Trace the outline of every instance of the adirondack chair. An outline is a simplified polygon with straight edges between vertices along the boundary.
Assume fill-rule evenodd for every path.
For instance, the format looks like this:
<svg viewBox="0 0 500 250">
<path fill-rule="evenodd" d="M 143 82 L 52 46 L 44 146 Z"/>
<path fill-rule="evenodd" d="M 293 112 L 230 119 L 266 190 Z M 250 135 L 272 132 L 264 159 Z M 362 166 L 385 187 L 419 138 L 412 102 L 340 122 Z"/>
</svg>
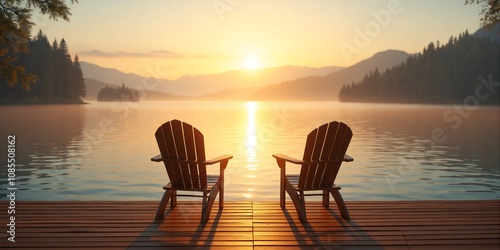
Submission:
<svg viewBox="0 0 500 250">
<path fill-rule="evenodd" d="M 305 201 L 305 196 L 314 195 L 322 195 L 322 203 L 324 207 L 329 207 L 329 196 L 331 193 L 335 200 L 343 218 L 349 221 L 350 217 L 344 201 L 340 193 L 340 186 L 336 186 L 334 183 L 342 162 L 348 162 L 353 161 L 353 158 L 345 154 L 352 137 L 352 130 L 345 124 L 334 121 L 325 124 L 313 130 L 307 137 L 303 160 L 299 160 L 282 154 L 274 154 L 273 157 L 276 158 L 278 166 L 280 167 L 280 203 L 281 207 L 285 208 L 285 190 L 288 194 L 293 202 L 299 217 L 300 221 L 307 221 Z M 286 162 L 301 165 L 300 174 L 296 175 L 286 174 Z M 322 193 L 306 194 L 307 191 L 322 191 Z"/>
<path fill-rule="evenodd" d="M 216 197 L 219 193 L 219 209 L 223 209 L 224 193 L 224 171 L 232 155 L 225 155 L 209 160 L 205 158 L 204 138 L 201 132 L 190 124 L 176 120 L 172 120 L 161 125 L 157 130 L 155 135 L 158 145 L 161 154 L 150 159 L 156 162 L 163 162 L 170 180 L 168 184 L 163 187 L 165 191 L 157 210 L 155 220 L 159 220 L 163 217 L 168 201 L 171 200 L 171 208 L 173 209 L 177 204 L 177 196 L 181 196 L 202 197 L 202 210 L 201 221 L 206 222 L 209 218 L 210 213 Z M 210 165 L 219 163 L 220 169 L 220 175 L 207 175 L 206 166 Z M 201 193 L 197 195 L 178 194 L 177 191 L 191 191 Z"/>
</svg>

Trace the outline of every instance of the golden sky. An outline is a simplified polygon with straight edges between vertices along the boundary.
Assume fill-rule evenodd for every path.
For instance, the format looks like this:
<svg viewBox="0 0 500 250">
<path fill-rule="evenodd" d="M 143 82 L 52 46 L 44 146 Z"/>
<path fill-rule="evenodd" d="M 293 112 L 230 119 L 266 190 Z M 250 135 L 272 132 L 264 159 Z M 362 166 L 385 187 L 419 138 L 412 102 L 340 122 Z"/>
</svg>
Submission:
<svg viewBox="0 0 500 250">
<path fill-rule="evenodd" d="M 332 0 L 265 0 L 150 0 L 146 1 L 130 0 L 81 0 L 78 4 L 70 5 L 72 14 L 70 22 L 60 21 L 56 22 L 38 14 L 33 15 L 34 35 L 41 29 L 51 40 L 65 38 L 72 55 L 77 54 L 81 60 L 131 73 L 147 76 L 153 74 L 169 79 L 176 79 L 184 75 L 209 74 L 244 68 L 257 68 L 290 65 L 315 67 L 334 66 L 348 66 L 367 58 L 378 52 L 390 49 L 404 50 L 409 53 L 419 53 L 430 41 L 446 43 L 450 36 L 457 36 L 467 29 L 472 33 L 479 28 L 481 6 L 477 5 L 464 5 L 465 0 L 352 0 L 348 1 Z"/>
</svg>

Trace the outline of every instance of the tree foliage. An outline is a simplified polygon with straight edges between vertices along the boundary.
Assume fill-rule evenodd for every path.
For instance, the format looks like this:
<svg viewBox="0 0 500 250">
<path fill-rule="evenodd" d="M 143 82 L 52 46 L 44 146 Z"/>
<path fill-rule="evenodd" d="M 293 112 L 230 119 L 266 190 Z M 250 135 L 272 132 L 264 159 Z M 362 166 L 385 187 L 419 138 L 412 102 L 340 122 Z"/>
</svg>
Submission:
<svg viewBox="0 0 500 250">
<path fill-rule="evenodd" d="M 33 38 L 28 41 L 29 54 L 19 54 L 17 63 L 26 70 L 26 74 L 37 75 L 37 79 L 36 83 L 32 84 L 30 91 L 26 91 L 22 85 L 9 86 L 7 79 L 0 79 L 0 101 L 4 103 L 21 103 L 26 102 L 39 103 L 82 103 L 81 98 L 85 97 L 86 92 L 82 70 L 77 55 L 73 62 L 68 51 L 68 46 L 63 38 L 60 42 L 54 41 L 52 47 L 46 37 L 41 31 Z"/>
<path fill-rule="evenodd" d="M 381 74 L 377 70 L 366 75 L 361 82 L 344 85 L 340 92 L 339 97 L 340 101 L 355 102 L 417 103 L 457 103 L 462 104 L 467 98 L 476 96 L 487 97 L 481 100 L 481 104 L 500 104 L 500 90 L 489 93 L 490 88 L 480 87 L 484 83 L 484 79 L 492 79 L 496 83 L 500 77 L 500 46 L 491 40 L 472 36 L 467 31 L 456 37 L 451 37 L 445 45 L 431 43 L 423 49 L 423 52 L 409 58 L 405 63 L 387 70 Z"/>
<path fill-rule="evenodd" d="M 500 22 L 500 0 L 465 0 L 465 4 L 482 4 L 482 10 L 480 14 L 482 15 L 481 21 L 483 27 L 490 28 L 496 24 Z"/>
<path fill-rule="evenodd" d="M 29 44 L 31 31 L 33 24 L 31 21 L 32 10 L 36 10 L 54 20 L 63 19 L 69 22 L 70 10 L 64 0 L 0 0 L 0 79 L 4 79 L 9 86 L 13 86 L 19 84 L 25 89 L 30 89 L 30 85 L 36 82 L 38 78 L 35 73 L 27 73 L 25 68 L 19 64 L 19 54 L 25 54 L 29 52 Z M 76 3 L 78 0 L 71 0 L 72 3 Z"/>
</svg>

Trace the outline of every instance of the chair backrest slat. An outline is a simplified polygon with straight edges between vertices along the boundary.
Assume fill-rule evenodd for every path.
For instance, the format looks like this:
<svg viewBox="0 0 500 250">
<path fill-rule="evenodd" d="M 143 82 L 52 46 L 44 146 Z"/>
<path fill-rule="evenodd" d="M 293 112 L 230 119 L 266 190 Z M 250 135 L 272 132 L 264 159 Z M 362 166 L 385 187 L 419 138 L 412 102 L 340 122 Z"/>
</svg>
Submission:
<svg viewBox="0 0 500 250">
<path fill-rule="evenodd" d="M 176 151 L 176 156 L 177 154 L 176 160 L 187 160 L 186 144 L 184 139 L 185 137 L 182 124 L 180 121 L 175 120 L 171 122 L 172 133 L 174 138 L 172 142 L 166 142 L 172 144 Z M 191 189 L 192 187 L 189 168 L 188 164 L 180 162 L 176 164 L 175 172 L 178 174 L 178 178 L 182 178 L 182 187 L 187 189 Z"/>
<path fill-rule="evenodd" d="M 204 162 L 206 160 L 205 155 L 204 139 L 203 135 L 198 129 L 194 128 L 193 129 L 194 142 L 194 146 L 196 150 L 196 160 L 200 162 Z M 198 165 L 198 169 L 200 184 L 200 188 L 204 190 L 207 186 L 207 180 L 206 165 Z"/>
<path fill-rule="evenodd" d="M 305 161 L 309 161 L 313 159 L 312 157 L 316 139 L 317 134 L 318 130 L 316 129 L 314 130 L 308 134 L 305 147 L 303 159 Z M 303 187 L 304 186 L 305 186 L 306 179 L 309 172 L 309 168 L 305 166 L 305 164 L 301 167 L 300 173 L 300 177 L 298 185 Z"/>
<path fill-rule="evenodd" d="M 347 149 L 349 145 L 353 134 L 351 130 L 346 124 L 340 123 L 336 129 L 334 141 L 331 151 L 329 155 L 330 159 L 342 159 L 346 153 Z M 331 167 L 328 167 L 324 175 L 325 176 L 320 185 L 327 186 L 332 186 L 340 168 L 342 161 L 338 161 L 330 163 Z"/>
<path fill-rule="evenodd" d="M 158 130 L 156 134 L 157 141 L 162 155 L 162 158 L 167 159 L 178 159 L 177 149 L 175 143 L 174 136 L 172 128 L 171 123 L 164 123 Z M 184 186 L 184 182 L 180 170 L 180 165 L 178 162 L 164 161 L 166 169 L 170 179 L 171 185 L 180 186 Z M 158 132 L 160 132 L 161 136 L 158 136 Z M 162 150 L 163 147 L 166 150 Z"/>
<path fill-rule="evenodd" d="M 183 124 L 184 139 L 185 143 L 186 153 L 187 160 L 191 161 L 195 161 L 197 160 L 195 144 L 194 137 L 194 132 L 195 128 L 188 124 L 184 123 Z M 199 173 L 198 164 L 194 163 L 189 163 L 189 168 L 191 184 L 193 189 L 200 189 L 201 187 L 199 177 Z"/>
<path fill-rule="evenodd" d="M 345 124 L 334 121 L 323 125 L 313 131 L 308 135 L 303 159 L 306 163 L 302 165 L 298 186 L 301 188 L 311 189 L 318 188 L 330 187 L 332 186 L 337 175 L 342 162 L 338 160 L 343 158 L 352 137 L 352 130 Z M 335 160 L 330 162 L 317 163 L 317 161 L 326 161 L 328 160 Z"/>
<path fill-rule="evenodd" d="M 331 151 L 335 144 L 336 131 L 338 127 L 339 123 L 337 122 L 333 122 L 328 124 L 323 125 L 327 131 L 324 138 L 323 146 L 319 160 L 327 160 L 332 159 Z M 327 185 L 323 183 L 327 178 L 328 172 L 333 168 L 331 163 L 323 163 L 318 165 L 317 175 L 318 177 L 314 179 L 314 183 L 312 183 L 312 186 L 318 186 Z"/>
<path fill-rule="evenodd" d="M 172 120 L 159 127 L 155 134 L 156 139 L 172 186 L 179 189 L 194 190 L 201 190 L 206 187 L 206 166 L 202 164 L 194 163 L 196 161 L 201 162 L 205 161 L 203 135 L 195 128 L 189 124 L 176 120 Z M 189 161 L 192 163 L 183 162 L 181 161 Z"/>
</svg>

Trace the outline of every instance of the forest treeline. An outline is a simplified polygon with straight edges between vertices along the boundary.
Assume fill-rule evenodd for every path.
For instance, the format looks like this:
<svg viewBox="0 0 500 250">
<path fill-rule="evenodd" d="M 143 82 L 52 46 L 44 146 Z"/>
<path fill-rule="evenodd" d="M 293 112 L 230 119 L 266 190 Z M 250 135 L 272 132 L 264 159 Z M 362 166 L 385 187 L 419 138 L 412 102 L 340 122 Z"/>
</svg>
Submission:
<svg viewBox="0 0 500 250">
<path fill-rule="evenodd" d="M 37 80 L 28 91 L 19 84 L 11 87 L 6 83 L 4 78 L 0 78 L 0 103 L 8 104 L 25 103 L 83 103 L 82 98 L 86 96 L 86 89 L 82 70 L 77 54 L 72 61 L 66 41 L 63 39 L 58 43 L 55 39 L 51 46 L 45 35 L 40 30 L 37 35 L 29 40 L 29 53 L 25 54 L 19 54 L 18 63 L 24 66 L 27 73 L 31 73 L 35 75 Z"/>
<path fill-rule="evenodd" d="M 133 90 L 127 87 L 122 83 L 121 87 L 113 87 L 107 86 L 101 89 L 98 94 L 97 97 L 97 101 L 105 102 L 108 101 L 112 101 L 133 102 L 138 102 L 139 100 L 139 94 L 137 90 Z"/>
<path fill-rule="evenodd" d="M 363 78 L 360 82 L 347 84 L 343 86 L 339 94 L 339 100 L 343 102 L 373 102 L 396 103 L 463 104 L 468 97 L 481 96 L 479 104 L 494 105 L 500 104 L 500 86 L 493 87 L 500 83 L 500 45 L 492 40 L 471 35 L 466 31 L 456 37 L 450 37 L 446 44 L 441 45 L 439 41 L 435 44 L 431 42 L 422 52 L 408 58 L 406 62 L 391 68 L 382 73 L 377 70 L 372 71 Z"/>
</svg>

